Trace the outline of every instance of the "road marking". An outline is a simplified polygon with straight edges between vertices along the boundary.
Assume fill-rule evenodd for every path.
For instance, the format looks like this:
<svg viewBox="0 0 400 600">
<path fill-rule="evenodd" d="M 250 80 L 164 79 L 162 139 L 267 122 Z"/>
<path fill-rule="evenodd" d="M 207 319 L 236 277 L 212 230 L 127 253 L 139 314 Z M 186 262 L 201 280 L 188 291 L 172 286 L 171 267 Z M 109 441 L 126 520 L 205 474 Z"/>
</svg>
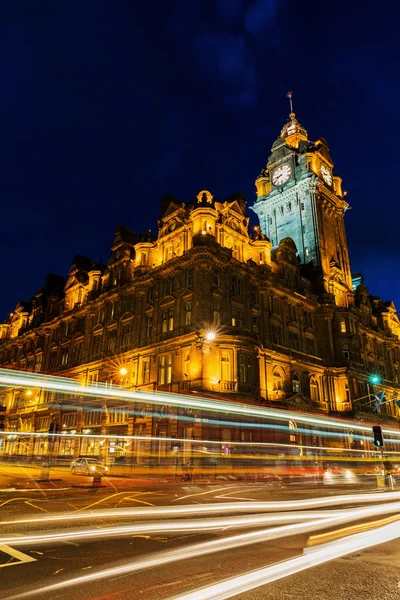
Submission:
<svg viewBox="0 0 400 600">
<path fill-rule="evenodd" d="M 19 560 L 18 562 L 12 561 L 14 562 L 9 562 L 2 564 L 0 564 L 0 568 L 4 567 L 13 566 L 25 563 L 37 561 L 37 559 L 33 557 L 19 551 L 7 545 L 0 545 L 0 551 L 11 556 L 12 557 Z"/>
<path fill-rule="evenodd" d="M 118 502 L 117 506 L 122 502 L 125 500 L 128 500 L 151 506 L 154 506 L 154 504 L 138 499 L 128 496 L 124 498 L 123 498 Z"/>
<path fill-rule="evenodd" d="M 43 512 L 47 512 L 49 511 L 45 509 L 35 505 L 33 503 L 26 501 L 25 500 L 25 504 L 26 504 L 33 507 L 43 511 Z"/>
</svg>

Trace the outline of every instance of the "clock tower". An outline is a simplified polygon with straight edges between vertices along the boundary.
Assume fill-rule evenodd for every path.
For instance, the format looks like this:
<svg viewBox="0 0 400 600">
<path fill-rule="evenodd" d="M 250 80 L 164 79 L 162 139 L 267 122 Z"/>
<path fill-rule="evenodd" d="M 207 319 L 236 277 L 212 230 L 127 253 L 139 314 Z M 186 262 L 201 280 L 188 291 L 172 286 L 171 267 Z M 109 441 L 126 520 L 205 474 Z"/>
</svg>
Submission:
<svg viewBox="0 0 400 600">
<path fill-rule="evenodd" d="M 294 112 L 290 112 L 288 121 L 283 127 L 280 135 L 273 145 L 266 167 L 255 180 L 257 199 L 252 209 L 258 216 L 262 232 L 267 235 L 274 246 L 278 245 L 281 240 L 290 237 L 295 243 L 305 276 L 313 281 L 315 291 L 326 301 L 334 300 L 337 305 L 345 307 L 352 303 L 352 282 L 344 223 L 344 215 L 349 206 L 345 200 L 341 185 L 341 178 L 333 172 L 333 165 L 326 140 L 320 137 L 315 143 L 309 140 L 307 131 L 297 120 Z"/>
</svg>

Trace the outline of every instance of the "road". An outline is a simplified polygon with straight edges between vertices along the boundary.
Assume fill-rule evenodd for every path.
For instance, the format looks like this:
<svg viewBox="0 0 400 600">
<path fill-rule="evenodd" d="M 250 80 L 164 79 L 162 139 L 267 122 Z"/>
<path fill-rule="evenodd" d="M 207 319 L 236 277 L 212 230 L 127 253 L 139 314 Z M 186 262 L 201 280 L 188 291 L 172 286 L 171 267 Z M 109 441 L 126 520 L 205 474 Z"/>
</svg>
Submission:
<svg viewBox="0 0 400 600">
<path fill-rule="evenodd" d="M 133 599 L 156 600 L 173 599 L 192 591 L 196 600 L 202 599 L 201 588 L 273 565 L 273 574 L 296 557 L 305 557 L 304 548 L 310 548 L 310 537 L 350 527 L 340 535 L 361 536 L 360 527 L 373 521 L 380 531 L 397 528 L 396 516 L 400 511 L 400 494 L 380 493 L 374 501 L 373 491 L 359 491 L 355 499 L 351 489 L 301 488 L 277 488 L 258 483 L 175 484 L 160 481 L 144 482 L 114 478 L 107 487 L 96 489 L 88 487 L 88 478 L 54 472 L 55 482 L 40 485 L 29 470 L 16 469 L 6 474 L 0 467 L 0 540 L 15 539 L 12 543 L 0 545 L 1 598 L 108 600 Z M 385 600 L 400 599 L 400 543 L 395 540 L 351 552 L 347 555 L 238 594 L 234 592 L 227 596 L 250 600 L 278 600 L 369 599 L 376 597 Z M 321 524 L 320 520 L 328 518 L 329 510 L 347 514 L 359 509 L 382 512 L 380 514 L 360 515 L 345 523 Z M 45 591 L 46 587 L 76 578 L 92 576 L 92 580 Z M 311 565 L 322 543 L 335 544 L 331 535 L 320 539 L 314 538 L 316 552 L 311 555 Z M 271 538 L 244 544 L 242 536 L 260 535 L 264 530 Z M 300 508 L 293 503 L 307 499 L 316 506 Z M 310 526 L 311 520 L 320 522 L 313 531 L 300 531 Z M 221 544 L 222 550 L 211 552 L 211 544 Z M 220 598 L 219 591 L 212 589 L 210 598 Z M 114 569 L 98 579 L 100 571 Z M 20 523 L 10 522 L 25 519 L 31 522 Z M 58 514 L 59 520 L 48 520 Z M 275 523 L 264 521 L 275 517 Z M 135 514 L 121 514 L 124 510 Z M 287 527 L 298 527 L 293 532 Z M 324 497 L 329 499 L 321 506 Z"/>
</svg>

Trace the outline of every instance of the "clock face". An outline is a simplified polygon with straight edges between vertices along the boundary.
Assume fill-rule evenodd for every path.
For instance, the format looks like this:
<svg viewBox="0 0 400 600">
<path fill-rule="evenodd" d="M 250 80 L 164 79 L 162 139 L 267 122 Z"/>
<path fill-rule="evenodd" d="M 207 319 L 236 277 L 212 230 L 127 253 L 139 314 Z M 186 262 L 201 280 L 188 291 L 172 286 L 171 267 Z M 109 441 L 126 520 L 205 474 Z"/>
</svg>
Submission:
<svg viewBox="0 0 400 600">
<path fill-rule="evenodd" d="M 324 180 L 328 185 L 332 185 L 332 176 L 331 172 L 325 164 L 321 164 L 321 168 L 320 169 L 322 177 Z"/>
<path fill-rule="evenodd" d="M 169 229 L 170 232 L 174 231 L 176 227 L 176 223 L 174 222 L 170 224 Z"/>
<path fill-rule="evenodd" d="M 284 164 L 275 169 L 273 173 L 272 178 L 272 183 L 276 186 L 282 185 L 283 184 L 290 178 L 291 174 L 291 166 L 288 164 Z"/>
</svg>

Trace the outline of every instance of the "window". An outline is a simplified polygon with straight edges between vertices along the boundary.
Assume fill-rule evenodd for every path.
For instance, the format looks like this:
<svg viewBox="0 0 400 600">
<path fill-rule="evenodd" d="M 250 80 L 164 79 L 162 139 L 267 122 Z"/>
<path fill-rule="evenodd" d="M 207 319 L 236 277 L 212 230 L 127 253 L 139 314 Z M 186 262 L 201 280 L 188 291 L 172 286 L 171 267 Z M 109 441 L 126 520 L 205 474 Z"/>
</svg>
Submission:
<svg viewBox="0 0 400 600">
<path fill-rule="evenodd" d="M 76 341 L 74 345 L 73 351 L 72 354 L 72 359 L 73 363 L 75 363 L 79 362 L 81 358 L 82 346 L 82 342 L 80 341 Z"/>
<path fill-rule="evenodd" d="M 172 355 L 160 356 L 159 369 L 159 384 L 162 385 L 170 384 L 172 380 Z"/>
<path fill-rule="evenodd" d="M 283 389 L 283 380 L 281 372 L 278 370 L 274 370 L 273 373 L 273 387 L 274 391 L 284 390 Z"/>
<path fill-rule="evenodd" d="M 109 352 L 114 352 L 116 348 L 117 336 L 117 329 L 115 328 L 107 332 L 108 333 L 107 348 Z"/>
<path fill-rule="evenodd" d="M 297 350 L 299 349 L 299 335 L 297 332 L 289 330 L 289 345 L 292 349 Z"/>
<path fill-rule="evenodd" d="M 86 411 L 84 414 L 84 425 L 86 426 L 101 425 L 102 417 L 102 413 L 100 409 L 96 410 Z"/>
<path fill-rule="evenodd" d="M 193 269 L 189 269 L 185 271 L 185 287 L 190 289 L 193 288 Z"/>
<path fill-rule="evenodd" d="M 342 351 L 343 359 L 345 360 L 349 360 L 350 356 L 349 349 L 348 345 L 343 345 L 342 347 Z"/>
<path fill-rule="evenodd" d="M 102 344 L 102 335 L 97 335 L 94 337 L 93 354 L 95 355 L 99 354 L 101 352 Z"/>
<path fill-rule="evenodd" d="M 293 392 L 298 393 L 302 392 L 301 391 L 301 384 L 300 379 L 298 375 L 293 375 L 292 380 L 292 386 Z"/>
<path fill-rule="evenodd" d="M 108 304 L 106 310 L 107 320 L 108 320 L 114 317 L 115 309 L 115 304 L 116 303 L 112 302 Z"/>
<path fill-rule="evenodd" d="M 305 342 L 306 344 L 306 353 L 310 355 L 315 355 L 315 343 L 314 338 L 306 336 Z"/>
<path fill-rule="evenodd" d="M 258 323 L 259 319 L 257 315 L 253 315 L 253 327 L 252 325 L 253 331 L 256 334 L 260 333 L 259 332 L 259 327 Z"/>
<path fill-rule="evenodd" d="M 192 322 L 192 303 L 190 302 L 186 302 L 185 305 L 185 325 L 190 325 Z"/>
<path fill-rule="evenodd" d="M 280 325 L 272 324 L 271 327 L 271 338 L 273 343 L 280 345 L 281 343 L 281 329 Z"/>
<path fill-rule="evenodd" d="M 163 293 L 163 297 L 174 294 L 175 288 L 175 283 L 174 278 L 170 278 L 163 281 L 163 287 L 162 289 Z"/>
<path fill-rule="evenodd" d="M 221 354 L 221 379 L 225 381 L 230 381 L 231 379 L 231 368 L 229 351 L 222 351 Z"/>
<path fill-rule="evenodd" d="M 310 394 L 311 400 L 315 402 L 319 402 L 319 387 L 317 382 L 313 376 L 310 380 Z"/>
<path fill-rule="evenodd" d="M 348 383 L 346 381 L 345 386 L 345 394 L 346 402 L 350 402 L 350 392 Z"/>
<path fill-rule="evenodd" d="M 232 295 L 239 295 L 239 297 L 242 293 L 242 282 L 241 278 L 234 276 L 232 276 L 231 285 L 231 289 Z"/>
<path fill-rule="evenodd" d="M 50 370 L 52 370 L 56 369 L 57 365 L 57 357 L 58 351 L 59 350 L 55 349 L 51 351 L 50 355 L 50 359 L 49 366 Z"/>
<path fill-rule="evenodd" d="M 220 317 L 220 312 L 221 308 L 219 303 L 217 302 L 213 302 L 213 325 L 216 326 L 220 326 L 221 322 Z"/>
<path fill-rule="evenodd" d="M 68 346 L 63 346 L 61 352 L 61 365 L 64 366 L 68 363 Z"/>
<path fill-rule="evenodd" d="M 123 325 L 122 332 L 122 346 L 126 346 L 131 344 L 132 342 L 132 337 L 133 321 L 128 322 L 130 323 L 126 323 Z"/>
<path fill-rule="evenodd" d="M 238 353 L 239 365 L 238 371 L 239 379 L 239 383 L 249 383 L 251 378 L 251 357 L 246 354 Z"/>
<path fill-rule="evenodd" d="M 35 372 L 39 372 L 41 371 L 43 355 L 41 353 L 36 355 L 36 359 L 35 368 L 34 367 Z"/>
<path fill-rule="evenodd" d="M 143 362 L 143 384 L 146 384 L 150 382 L 150 359 L 145 359 Z"/>
<path fill-rule="evenodd" d="M 173 330 L 174 314 L 174 308 L 172 307 L 162 312 L 162 333 Z"/>
<path fill-rule="evenodd" d="M 148 291 L 148 302 L 151 303 L 153 302 L 153 293 L 154 295 L 153 287 L 150 287 Z"/>
<path fill-rule="evenodd" d="M 242 327 L 243 325 L 242 315 L 242 311 L 239 310 L 235 308 L 233 308 L 232 311 L 232 326 L 237 327 Z"/>
<path fill-rule="evenodd" d="M 147 315 L 146 318 L 146 339 L 148 339 L 151 337 L 152 331 L 152 315 Z"/>
<path fill-rule="evenodd" d="M 340 332 L 345 333 L 346 331 L 346 323 L 343 319 L 341 322 L 340 320 Z"/>
<path fill-rule="evenodd" d="M 220 274 L 219 270 L 215 269 L 213 269 L 213 286 L 218 287 L 222 286 L 221 285 L 221 281 Z"/>
</svg>

